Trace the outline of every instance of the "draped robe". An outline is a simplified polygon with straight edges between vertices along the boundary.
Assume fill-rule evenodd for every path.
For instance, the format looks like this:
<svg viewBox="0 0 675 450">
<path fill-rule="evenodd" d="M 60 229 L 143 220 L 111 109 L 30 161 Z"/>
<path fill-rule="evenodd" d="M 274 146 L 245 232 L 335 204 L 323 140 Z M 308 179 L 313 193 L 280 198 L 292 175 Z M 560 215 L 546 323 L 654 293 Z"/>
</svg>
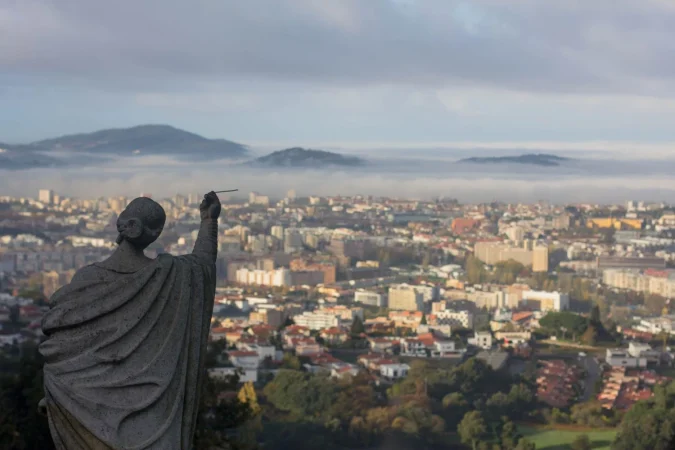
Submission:
<svg viewBox="0 0 675 450">
<path fill-rule="evenodd" d="M 212 258 L 197 254 L 175 257 L 164 253 L 136 272 L 120 273 L 94 264 L 79 271 L 71 283 L 57 291 L 51 300 L 55 305 L 43 319 L 43 332 L 49 337 L 39 348 L 45 359 L 44 372 L 45 397 L 51 432 L 58 450 L 117 449 L 142 450 L 190 450 L 196 421 L 199 392 L 215 292 L 215 249 Z"/>
</svg>

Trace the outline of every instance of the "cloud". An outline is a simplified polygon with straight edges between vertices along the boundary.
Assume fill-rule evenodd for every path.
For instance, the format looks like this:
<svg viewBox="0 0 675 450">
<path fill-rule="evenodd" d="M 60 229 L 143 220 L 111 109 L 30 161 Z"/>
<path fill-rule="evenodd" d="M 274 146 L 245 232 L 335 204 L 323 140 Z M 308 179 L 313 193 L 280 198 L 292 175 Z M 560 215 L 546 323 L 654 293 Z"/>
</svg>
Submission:
<svg viewBox="0 0 675 450">
<path fill-rule="evenodd" d="M 612 0 L 549 2 L 534 0 L 486 0 L 471 2 L 452 0 L 430 0 L 411 2 L 384 0 L 254 0 L 240 1 L 120 0 L 113 2 L 94 0 L 21 0 L 0 3 L 0 66 L 4 71 L 19 74 L 50 74 L 61 78 L 125 89 L 153 86 L 170 86 L 174 90 L 187 89 L 195 83 L 248 79 L 359 86 L 378 84 L 404 84 L 436 86 L 481 86 L 529 92 L 624 93 L 673 96 L 675 9 L 665 0 Z"/>
</svg>

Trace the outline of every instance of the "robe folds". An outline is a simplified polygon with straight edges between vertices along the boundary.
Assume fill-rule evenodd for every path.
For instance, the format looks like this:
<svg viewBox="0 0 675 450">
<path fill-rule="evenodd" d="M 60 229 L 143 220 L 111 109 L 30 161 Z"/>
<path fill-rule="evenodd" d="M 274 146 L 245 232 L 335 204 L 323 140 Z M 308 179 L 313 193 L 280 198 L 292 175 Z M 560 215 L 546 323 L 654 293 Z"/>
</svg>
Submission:
<svg viewBox="0 0 675 450">
<path fill-rule="evenodd" d="M 177 257 L 163 254 L 134 273 L 121 273 L 95 265 L 87 266 L 78 272 L 71 283 L 55 293 L 51 300 L 54 306 L 43 318 L 43 331 L 47 338 L 39 347 L 45 360 L 44 371 L 45 396 L 50 427 L 58 450 L 116 449 L 145 450 L 190 450 L 196 422 L 199 392 L 215 292 L 215 263 L 195 254 Z"/>
</svg>

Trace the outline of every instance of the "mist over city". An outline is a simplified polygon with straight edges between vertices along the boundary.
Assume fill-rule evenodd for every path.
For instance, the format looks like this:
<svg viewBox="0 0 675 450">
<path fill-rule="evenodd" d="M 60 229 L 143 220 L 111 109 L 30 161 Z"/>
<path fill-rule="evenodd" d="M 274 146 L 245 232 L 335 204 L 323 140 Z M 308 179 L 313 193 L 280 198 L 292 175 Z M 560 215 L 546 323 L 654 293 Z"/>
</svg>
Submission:
<svg viewBox="0 0 675 450">
<path fill-rule="evenodd" d="M 675 52 L 675 1 L 669 0 L 0 0 L 0 450 L 675 450 Z"/>
<path fill-rule="evenodd" d="M 363 167 L 263 168 L 242 167 L 239 163 L 225 161 L 207 162 L 203 161 L 189 162 L 159 156 L 109 157 L 103 162 L 95 158 L 83 163 L 81 155 L 75 155 L 76 163 L 71 167 L 48 168 L 1 172 L 0 189 L 5 193 L 18 196 L 25 195 L 47 185 L 64 194 L 80 197 L 87 196 L 137 195 L 145 191 L 160 196 L 170 196 L 178 192 L 203 192 L 218 188 L 239 188 L 243 193 L 253 190 L 270 195 L 292 189 L 303 195 L 367 195 L 425 199 L 444 197 L 469 202 L 531 202 L 543 200 L 559 203 L 619 203 L 629 199 L 664 201 L 675 196 L 675 159 L 640 153 L 613 158 L 607 152 L 555 151 L 556 155 L 575 158 L 562 166 L 545 167 L 522 164 L 474 165 L 457 163 L 463 157 L 479 155 L 516 155 L 533 152 L 529 150 L 506 150 L 408 149 L 386 157 L 383 150 L 363 149 L 348 149 L 342 153 L 356 155 L 368 160 L 369 164 Z M 264 154 L 263 150 L 253 150 L 258 154 Z"/>
</svg>

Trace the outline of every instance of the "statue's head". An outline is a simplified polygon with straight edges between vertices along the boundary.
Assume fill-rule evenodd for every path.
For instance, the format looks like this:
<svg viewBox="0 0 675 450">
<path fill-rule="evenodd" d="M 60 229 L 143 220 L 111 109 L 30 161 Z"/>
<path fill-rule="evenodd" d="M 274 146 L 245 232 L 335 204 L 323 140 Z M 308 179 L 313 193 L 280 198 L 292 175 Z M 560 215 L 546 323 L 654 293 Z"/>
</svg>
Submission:
<svg viewBox="0 0 675 450">
<path fill-rule="evenodd" d="M 144 249 L 151 244 L 158 238 L 162 231 L 166 220 L 166 215 L 164 209 L 156 202 L 149 198 L 141 197 L 131 201 L 124 211 L 122 211 L 117 220 L 117 229 L 119 233 L 116 243 L 120 244 L 125 240 L 137 248 Z"/>
</svg>

